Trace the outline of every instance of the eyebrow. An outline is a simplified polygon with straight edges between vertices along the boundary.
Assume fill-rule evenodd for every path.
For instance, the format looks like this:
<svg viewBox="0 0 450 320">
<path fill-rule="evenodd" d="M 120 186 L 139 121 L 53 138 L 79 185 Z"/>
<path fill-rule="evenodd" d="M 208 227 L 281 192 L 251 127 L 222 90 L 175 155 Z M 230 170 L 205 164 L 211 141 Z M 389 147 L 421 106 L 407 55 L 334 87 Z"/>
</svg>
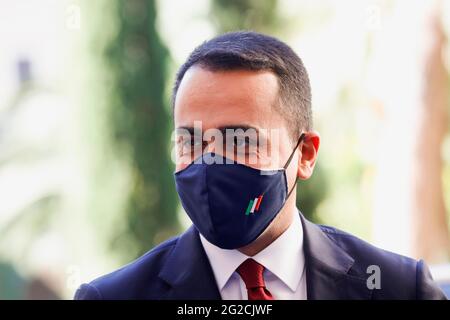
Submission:
<svg viewBox="0 0 450 320">
<path fill-rule="evenodd" d="M 226 134 L 226 130 L 240 130 L 238 129 L 245 131 L 250 129 L 255 130 L 258 135 L 260 131 L 257 127 L 246 125 L 227 125 L 225 126 L 221 126 L 217 128 L 214 128 L 220 131 L 224 134 Z M 178 133 L 182 133 L 186 131 L 190 133 L 192 135 L 194 135 L 194 127 L 185 126 L 181 126 L 176 128 L 176 132 Z"/>
</svg>

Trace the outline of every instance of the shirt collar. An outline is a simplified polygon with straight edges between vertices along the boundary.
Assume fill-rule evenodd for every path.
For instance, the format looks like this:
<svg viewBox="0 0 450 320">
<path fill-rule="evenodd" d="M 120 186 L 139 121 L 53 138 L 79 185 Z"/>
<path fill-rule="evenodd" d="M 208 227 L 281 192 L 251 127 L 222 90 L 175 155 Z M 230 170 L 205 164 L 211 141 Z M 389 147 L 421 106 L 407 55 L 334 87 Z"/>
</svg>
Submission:
<svg viewBox="0 0 450 320">
<path fill-rule="evenodd" d="M 267 247 L 251 258 L 261 264 L 268 270 L 276 276 L 294 292 L 299 285 L 305 264 L 303 248 L 303 229 L 299 214 L 296 208 L 293 218 L 293 221 L 286 231 Z M 207 240 L 200 234 L 201 241 L 213 270 L 219 290 L 222 290 L 239 265 L 250 257 L 242 253 L 236 249 L 231 250 L 219 248 Z"/>
</svg>

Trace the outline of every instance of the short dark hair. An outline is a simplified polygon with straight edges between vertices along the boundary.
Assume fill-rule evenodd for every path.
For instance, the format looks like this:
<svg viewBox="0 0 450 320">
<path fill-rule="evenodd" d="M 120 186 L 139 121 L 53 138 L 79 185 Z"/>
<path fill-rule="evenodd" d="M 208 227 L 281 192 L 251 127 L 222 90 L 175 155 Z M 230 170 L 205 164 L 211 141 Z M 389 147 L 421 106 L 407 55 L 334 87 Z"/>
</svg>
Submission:
<svg viewBox="0 0 450 320">
<path fill-rule="evenodd" d="M 196 65 L 211 71 L 242 70 L 270 70 L 279 78 L 280 90 L 279 97 L 280 101 L 278 110 L 288 123 L 290 133 L 293 139 L 298 139 L 301 129 L 308 131 L 312 128 L 311 89 L 308 74 L 299 56 L 285 43 L 273 37 L 250 31 L 237 31 L 223 34 L 204 42 L 191 53 L 186 61 L 180 68 L 177 74 L 172 94 L 172 107 L 174 107 L 177 92 L 180 84 L 187 70 Z"/>
</svg>

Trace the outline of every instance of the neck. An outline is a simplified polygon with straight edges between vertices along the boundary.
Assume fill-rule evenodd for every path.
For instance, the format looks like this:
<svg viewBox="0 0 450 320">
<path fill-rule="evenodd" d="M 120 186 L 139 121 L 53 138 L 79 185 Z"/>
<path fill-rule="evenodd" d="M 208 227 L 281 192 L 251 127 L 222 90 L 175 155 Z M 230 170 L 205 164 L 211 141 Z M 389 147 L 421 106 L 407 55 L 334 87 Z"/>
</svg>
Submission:
<svg viewBox="0 0 450 320">
<path fill-rule="evenodd" d="M 260 252 L 268 246 L 273 242 L 287 230 L 291 224 L 293 220 L 293 213 L 295 209 L 295 201 L 292 201 L 296 198 L 292 195 L 281 211 L 270 224 L 266 229 L 256 240 L 249 244 L 245 246 L 238 249 L 239 251 L 248 256 L 253 256 Z"/>
</svg>

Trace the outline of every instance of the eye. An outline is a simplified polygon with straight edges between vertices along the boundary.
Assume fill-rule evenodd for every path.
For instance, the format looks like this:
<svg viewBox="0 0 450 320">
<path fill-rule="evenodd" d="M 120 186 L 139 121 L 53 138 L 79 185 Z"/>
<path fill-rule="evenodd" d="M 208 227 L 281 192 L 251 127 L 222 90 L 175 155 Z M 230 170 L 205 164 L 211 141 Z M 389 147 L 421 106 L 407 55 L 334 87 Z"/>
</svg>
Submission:
<svg viewBox="0 0 450 320">
<path fill-rule="evenodd" d="M 239 148 L 240 147 L 244 147 L 248 146 L 248 138 L 244 137 L 234 137 L 233 142 L 234 146 Z"/>
<path fill-rule="evenodd" d="M 199 147 L 203 146 L 203 141 L 200 139 L 193 139 L 193 141 L 191 145 L 196 148 Z"/>
<path fill-rule="evenodd" d="M 187 148 L 192 147 L 198 147 L 202 146 L 203 143 L 201 139 L 188 137 L 183 137 L 185 138 L 181 138 L 178 142 L 178 145 L 181 147 Z"/>
<path fill-rule="evenodd" d="M 186 150 L 186 148 L 190 148 L 191 144 L 191 139 L 189 138 L 183 138 L 180 142 L 179 140 L 178 146 L 184 150 Z"/>
<path fill-rule="evenodd" d="M 194 153 L 195 150 L 197 150 L 202 147 L 203 142 L 202 141 L 202 140 L 197 138 L 185 136 L 186 137 L 181 137 L 177 142 L 177 147 L 179 151 L 179 155 L 188 155 Z"/>
<path fill-rule="evenodd" d="M 246 154 L 257 152 L 258 146 L 257 140 L 252 139 L 251 137 L 245 136 L 237 136 L 233 138 L 233 149 L 236 151 L 234 152 Z"/>
</svg>

